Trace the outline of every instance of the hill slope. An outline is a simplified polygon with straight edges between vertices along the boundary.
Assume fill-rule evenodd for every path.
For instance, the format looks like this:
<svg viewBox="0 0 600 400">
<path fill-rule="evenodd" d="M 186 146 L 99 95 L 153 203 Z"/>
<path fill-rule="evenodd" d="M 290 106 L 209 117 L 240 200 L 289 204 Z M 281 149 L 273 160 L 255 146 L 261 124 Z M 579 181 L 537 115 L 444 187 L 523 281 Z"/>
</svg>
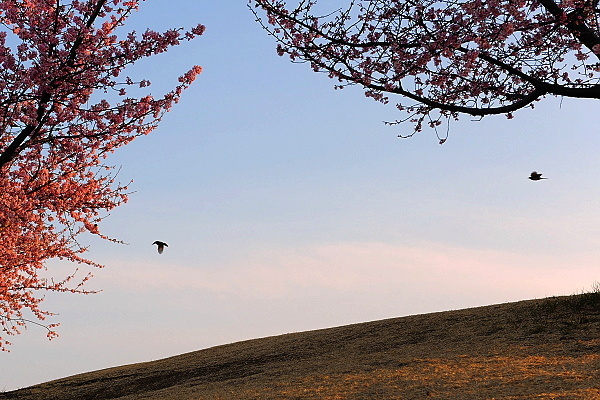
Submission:
<svg viewBox="0 0 600 400">
<path fill-rule="evenodd" d="M 131 400 L 144 399 L 149 400 L 332 399 L 462 399 L 600 399 L 600 292 L 582 295 L 536 300 L 399 318 L 253 340 L 220 346 L 152 362 L 124 366 L 73 376 L 0 395 L 0 399 L 39 400 L 99 400 L 110 399 Z"/>
</svg>

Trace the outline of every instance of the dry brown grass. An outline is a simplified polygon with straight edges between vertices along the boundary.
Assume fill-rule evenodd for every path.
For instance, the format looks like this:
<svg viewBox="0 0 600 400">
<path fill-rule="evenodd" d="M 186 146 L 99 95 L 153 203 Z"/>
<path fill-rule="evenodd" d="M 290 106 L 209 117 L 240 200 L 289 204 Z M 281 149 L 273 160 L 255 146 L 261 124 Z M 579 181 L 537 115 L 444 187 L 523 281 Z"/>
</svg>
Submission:
<svg viewBox="0 0 600 400">
<path fill-rule="evenodd" d="M 600 400 L 600 292 L 589 294 L 529 301 L 384 320 L 322 330 L 291 334 L 230 344 L 151 362 L 113 368 L 75 376 L 0 395 L 0 399 L 41 400 L 102 400 L 109 399 L 132 400 L 243 400 L 247 399 L 358 400 L 443 399 L 480 400 L 567 399 Z"/>
</svg>

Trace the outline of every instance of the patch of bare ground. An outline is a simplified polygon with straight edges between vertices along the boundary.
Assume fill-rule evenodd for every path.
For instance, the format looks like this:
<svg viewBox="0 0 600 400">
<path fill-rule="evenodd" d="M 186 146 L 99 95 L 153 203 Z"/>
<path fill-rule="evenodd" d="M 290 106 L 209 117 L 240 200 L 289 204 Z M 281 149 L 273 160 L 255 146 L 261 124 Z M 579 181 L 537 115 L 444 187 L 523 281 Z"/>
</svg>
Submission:
<svg viewBox="0 0 600 400">
<path fill-rule="evenodd" d="M 235 400 L 255 399 L 384 400 L 418 399 L 505 400 L 545 399 L 566 400 L 600 400 L 600 290 L 591 293 L 390 319 L 321 330 L 290 334 L 229 344 L 156 361 L 118 367 L 74 376 L 15 391 L 0 394 L 0 400 L 109 400 Z"/>
</svg>

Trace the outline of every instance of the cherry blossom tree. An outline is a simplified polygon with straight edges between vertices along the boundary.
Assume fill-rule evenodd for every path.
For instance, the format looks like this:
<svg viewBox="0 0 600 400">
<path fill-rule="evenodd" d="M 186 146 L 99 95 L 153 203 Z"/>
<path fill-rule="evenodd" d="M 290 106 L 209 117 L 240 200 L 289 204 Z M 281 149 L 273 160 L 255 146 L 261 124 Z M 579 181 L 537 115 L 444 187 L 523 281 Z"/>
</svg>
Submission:
<svg viewBox="0 0 600 400">
<path fill-rule="evenodd" d="M 0 327 L 0 349 L 7 350 L 8 336 L 17 334 L 30 323 L 46 326 L 49 338 L 56 337 L 55 324 L 45 325 L 41 322 L 51 313 L 41 308 L 44 292 L 90 293 L 83 286 L 91 275 L 57 277 L 47 269 L 47 259 L 57 259 L 92 267 L 102 266 L 82 256 L 88 248 L 80 243 L 82 234 L 90 234 L 114 241 L 101 233 L 98 224 L 108 211 L 127 201 L 127 185 L 116 182 L 115 170 L 105 164 L 105 158 L 116 149 L 153 130 L 202 69 L 197 65 L 179 78 L 179 84 L 171 91 L 156 98 L 146 92 L 150 81 L 133 79 L 125 75 L 125 69 L 140 60 L 166 51 L 173 46 L 202 34 L 205 26 L 199 25 L 189 31 L 175 28 L 162 33 L 147 30 L 140 34 L 117 35 L 116 31 L 139 6 L 140 0 L 0 0 L 0 119 Z"/>
<path fill-rule="evenodd" d="M 480 117 L 502 113 L 511 118 L 514 112 L 525 107 L 533 107 L 535 102 L 549 95 L 582 98 L 600 98 L 599 72 L 600 36 L 598 0 L 351 0 L 344 9 L 325 1 L 321 4 L 316 0 L 295 0 L 292 5 L 280 0 L 250 0 L 249 5 L 262 25 L 278 42 L 277 50 L 280 55 L 287 54 L 294 61 L 308 63 L 314 71 L 325 73 L 342 83 L 335 88 L 356 84 L 364 87 L 365 95 L 386 104 L 394 94 L 403 98 L 396 106 L 405 116 L 391 123 L 409 121 L 415 129 L 401 136 L 411 136 L 426 126 L 437 127 L 444 120 L 456 119 L 462 114 Z"/>
</svg>

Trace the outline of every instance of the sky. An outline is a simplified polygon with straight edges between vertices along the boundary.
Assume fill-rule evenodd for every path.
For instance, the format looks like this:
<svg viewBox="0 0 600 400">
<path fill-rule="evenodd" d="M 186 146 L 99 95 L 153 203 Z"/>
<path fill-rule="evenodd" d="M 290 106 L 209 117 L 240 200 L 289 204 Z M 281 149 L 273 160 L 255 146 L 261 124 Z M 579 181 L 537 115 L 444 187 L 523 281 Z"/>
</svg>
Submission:
<svg viewBox="0 0 600 400">
<path fill-rule="evenodd" d="M 59 338 L 48 342 L 44 329 L 31 324 L 23 334 L 12 338 L 11 352 L 0 354 L 0 390 L 11 390 L 70 375 L 120 365 L 153 360 L 236 341 L 402 316 L 574 293 L 588 289 L 599 279 L 600 241 L 599 189 L 596 174 L 600 170 L 597 101 L 546 98 L 533 109 L 517 112 L 511 121 L 502 115 L 475 121 L 467 116 L 451 124 L 449 139 L 441 146 L 433 131 L 424 131 L 407 140 L 396 137 L 412 130 L 408 125 L 390 127 L 383 123 L 400 117 L 393 105 L 385 106 L 365 97 L 359 88 L 333 90 L 334 80 L 276 54 L 274 41 L 256 23 L 244 0 L 177 0 L 177 7 L 167 0 L 147 0 L 126 24 L 126 30 L 164 29 L 206 24 L 206 34 L 136 67 L 132 74 L 150 80 L 158 95 L 177 85 L 177 77 L 196 64 L 205 70 L 154 132 L 117 151 L 108 161 L 120 167 L 119 180 L 132 180 L 130 202 L 113 211 L 101 225 L 102 232 L 127 242 L 128 246 L 90 239 L 90 258 L 105 265 L 87 287 L 102 291 L 96 295 L 47 294 L 44 307 L 59 314 L 47 322 L 60 322 Z M 57 277 L 72 272 L 73 265 L 50 261 L 47 266 Z M 535 169 L 549 178 L 535 183 L 526 178 Z M 161 256 L 151 244 L 158 239 L 170 245 Z"/>
</svg>

